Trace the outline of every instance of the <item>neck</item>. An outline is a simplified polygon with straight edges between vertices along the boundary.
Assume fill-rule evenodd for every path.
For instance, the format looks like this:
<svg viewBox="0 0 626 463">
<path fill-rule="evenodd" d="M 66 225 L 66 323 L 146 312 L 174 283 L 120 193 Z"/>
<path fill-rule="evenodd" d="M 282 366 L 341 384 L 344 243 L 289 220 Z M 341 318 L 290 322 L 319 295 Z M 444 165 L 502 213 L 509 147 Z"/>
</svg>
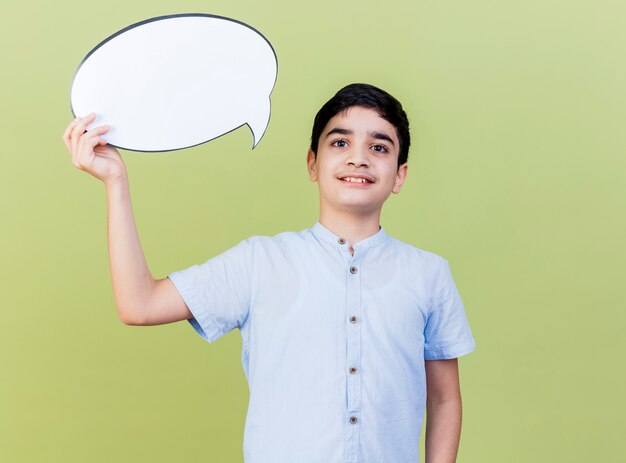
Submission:
<svg viewBox="0 0 626 463">
<path fill-rule="evenodd" d="M 344 212 L 338 213 L 335 211 L 326 211 L 322 208 L 320 212 L 320 223 L 329 230 L 347 241 L 351 246 L 375 234 L 380 230 L 380 210 L 376 213 L 364 215 L 354 214 L 349 214 Z"/>
</svg>

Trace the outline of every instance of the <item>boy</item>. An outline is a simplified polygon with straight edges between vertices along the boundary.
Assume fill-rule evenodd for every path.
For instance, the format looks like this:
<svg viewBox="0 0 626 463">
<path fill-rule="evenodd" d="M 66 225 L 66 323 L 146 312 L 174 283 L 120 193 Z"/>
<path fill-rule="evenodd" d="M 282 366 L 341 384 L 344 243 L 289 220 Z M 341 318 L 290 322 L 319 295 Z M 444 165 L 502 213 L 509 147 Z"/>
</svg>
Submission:
<svg viewBox="0 0 626 463">
<path fill-rule="evenodd" d="M 474 341 L 448 265 L 443 258 L 401 242 L 387 235 L 379 224 L 382 205 L 391 193 L 399 193 L 406 176 L 410 137 L 407 117 L 397 99 L 372 85 L 352 84 L 342 89 L 321 108 L 315 118 L 307 164 L 310 179 L 318 183 L 320 198 L 320 219 L 312 228 L 297 233 L 289 232 L 272 237 L 252 237 L 211 260 L 155 281 L 147 267 L 138 239 L 130 203 L 126 170 L 118 153 L 99 136 L 108 131 L 106 126 L 84 131 L 95 115 L 71 122 L 63 136 L 76 166 L 103 180 L 107 188 L 109 253 L 116 306 L 122 322 L 133 325 L 157 325 L 186 319 L 210 343 L 236 327 L 242 335 L 242 363 L 251 391 L 244 435 L 244 455 L 246 463 L 392 463 L 417 462 L 419 434 L 426 408 L 426 463 L 455 462 L 461 427 L 461 401 L 456 358 L 474 350 Z"/>
</svg>

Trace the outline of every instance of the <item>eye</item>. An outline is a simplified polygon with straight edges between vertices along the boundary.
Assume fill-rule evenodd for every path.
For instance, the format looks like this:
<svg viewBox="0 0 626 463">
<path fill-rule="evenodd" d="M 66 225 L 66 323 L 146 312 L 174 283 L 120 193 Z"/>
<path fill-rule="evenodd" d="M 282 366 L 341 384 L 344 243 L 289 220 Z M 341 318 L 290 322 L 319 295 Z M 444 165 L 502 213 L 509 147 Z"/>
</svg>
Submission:
<svg viewBox="0 0 626 463">
<path fill-rule="evenodd" d="M 388 150 L 386 146 L 379 144 L 377 144 L 372 146 L 372 149 L 377 152 L 382 153 L 387 153 L 388 151 Z"/>
<path fill-rule="evenodd" d="M 347 146 L 347 141 L 343 139 L 339 139 L 334 141 L 331 143 L 331 146 L 342 148 Z"/>
</svg>

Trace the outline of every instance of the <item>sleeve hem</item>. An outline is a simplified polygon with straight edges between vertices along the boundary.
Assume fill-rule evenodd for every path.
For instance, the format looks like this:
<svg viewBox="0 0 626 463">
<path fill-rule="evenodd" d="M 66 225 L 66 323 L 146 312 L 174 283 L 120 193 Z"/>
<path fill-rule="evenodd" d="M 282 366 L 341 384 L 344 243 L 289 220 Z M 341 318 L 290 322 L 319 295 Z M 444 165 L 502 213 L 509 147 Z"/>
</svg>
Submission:
<svg viewBox="0 0 626 463">
<path fill-rule="evenodd" d="M 424 360 L 440 360 L 457 358 L 469 354 L 475 350 L 475 342 L 473 338 L 468 339 L 470 340 L 464 342 L 455 344 L 453 345 L 424 350 Z"/>
<path fill-rule="evenodd" d="M 197 333 L 204 339 L 210 343 L 214 342 L 224 334 L 222 330 L 213 318 L 203 309 L 194 296 L 193 292 L 184 278 L 179 278 L 178 271 L 167 276 L 179 292 L 193 316 L 193 317 L 187 320 Z"/>
</svg>

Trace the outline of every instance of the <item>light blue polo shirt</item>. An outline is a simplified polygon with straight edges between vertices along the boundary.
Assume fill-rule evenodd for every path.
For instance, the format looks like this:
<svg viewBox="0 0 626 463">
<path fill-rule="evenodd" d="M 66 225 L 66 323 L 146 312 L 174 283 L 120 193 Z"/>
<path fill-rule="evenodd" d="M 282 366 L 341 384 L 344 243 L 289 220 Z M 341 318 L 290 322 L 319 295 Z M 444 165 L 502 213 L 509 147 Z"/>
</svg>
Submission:
<svg viewBox="0 0 626 463">
<path fill-rule="evenodd" d="M 242 364 L 249 384 L 250 396 L 244 435 L 244 458 L 247 463 L 416 463 L 419 457 L 418 444 L 425 410 L 426 390 L 424 360 L 457 358 L 472 351 L 475 345 L 462 303 L 446 260 L 434 254 L 396 240 L 380 229 L 376 234 L 355 244 L 353 256 L 346 242 L 318 222 L 312 228 L 299 232 L 287 232 L 271 237 L 252 237 L 209 261 L 169 275 L 194 316 L 189 322 L 210 343 L 237 327 L 242 335 Z"/>
</svg>

